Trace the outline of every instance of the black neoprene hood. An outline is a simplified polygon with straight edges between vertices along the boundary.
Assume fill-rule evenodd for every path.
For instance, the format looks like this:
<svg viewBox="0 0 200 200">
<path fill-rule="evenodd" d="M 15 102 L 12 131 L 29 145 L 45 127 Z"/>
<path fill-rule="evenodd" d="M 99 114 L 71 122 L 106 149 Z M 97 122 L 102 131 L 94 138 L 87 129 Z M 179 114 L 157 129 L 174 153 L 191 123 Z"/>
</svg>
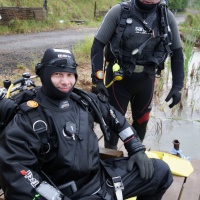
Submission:
<svg viewBox="0 0 200 200">
<path fill-rule="evenodd" d="M 36 74 L 40 76 L 40 70 L 45 67 L 57 67 L 58 70 L 69 72 L 77 75 L 77 73 L 76 69 L 77 65 L 75 61 L 75 58 L 73 54 L 70 50 L 66 49 L 47 49 L 44 54 L 43 58 L 41 59 L 41 63 L 38 63 L 36 66 L 35 70 Z M 60 67 L 60 70 L 59 69 Z"/>
<path fill-rule="evenodd" d="M 150 11 L 155 8 L 158 4 L 144 4 L 139 0 L 133 0 L 131 1 L 135 1 L 136 6 L 141 10 L 144 11 L 148 12 L 149 11 Z"/>
<path fill-rule="evenodd" d="M 40 78 L 43 86 L 42 87 L 44 93 L 48 96 L 53 99 L 63 99 L 69 96 L 72 90 L 66 93 L 59 91 L 53 84 L 51 80 L 51 75 L 55 72 L 65 72 L 74 73 L 75 75 L 76 81 L 78 77 L 76 68 L 77 66 L 73 53 L 69 50 L 65 49 L 47 49 L 45 52 L 43 57 L 40 63 L 37 64 L 35 69 L 36 73 Z"/>
</svg>

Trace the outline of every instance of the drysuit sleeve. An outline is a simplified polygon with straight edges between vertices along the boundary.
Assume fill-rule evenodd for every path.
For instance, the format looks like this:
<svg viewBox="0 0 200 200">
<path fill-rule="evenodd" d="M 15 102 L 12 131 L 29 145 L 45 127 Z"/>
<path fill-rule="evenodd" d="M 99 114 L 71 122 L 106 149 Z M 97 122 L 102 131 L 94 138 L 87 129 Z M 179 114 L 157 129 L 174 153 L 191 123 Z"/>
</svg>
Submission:
<svg viewBox="0 0 200 200">
<path fill-rule="evenodd" d="M 171 11 L 169 9 L 168 15 L 169 21 L 169 25 L 171 30 L 172 36 L 172 43 L 170 47 L 172 51 L 171 62 L 172 77 L 173 81 L 172 87 L 176 87 L 181 89 L 183 87 L 184 77 L 184 58 L 182 48 L 182 44 L 180 36 L 180 32 L 179 32 L 177 23 L 175 17 Z"/>
<path fill-rule="evenodd" d="M 94 37 L 94 41 L 91 49 L 91 57 L 92 73 L 92 78 L 96 77 L 95 76 L 95 73 L 98 71 L 103 69 L 103 53 L 104 47 L 105 45 L 101 42 L 95 38 Z"/>
<path fill-rule="evenodd" d="M 140 151 L 145 151 L 146 149 L 145 147 L 140 140 L 135 129 L 131 126 L 123 115 L 106 101 L 102 101 L 101 97 L 97 96 L 96 95 L 96 98 L 94 94 L 92 94 L 94 97 L 95 98 L 100 110 L 101 110 L 102 116 L 107 126 L 108 127 L 114 131 L 111 131 L 111 134 L 117 134 L 119 138 L 123 141 L 126 149 L 129 155 L 130 156 Z"/>
<path fill-rule="evenodd" d="M 91 50 L 91 58 L 92 72 L 92 76 L 94 76 L 96 71 L 104 69 L 103 68 L 103 51 L 106 44 L 108 44 L 112 37 L 120 20 L 121 11 L 121 7 L 120 4 L 117 4 L 110 9 L 105 16 L 99 28 L 98 29 L 96 34 L 94 40 Z"/>
<path fill-rule="evenodd" d="M 42 177 L 38 174 L 39 166 L 39 159 L 40 152 L 41 142 L 39 138 L 35 133 L 32 128 L 32 126 L 27 116 L 23 114 L 16 114 L 14 118 L 8 125 L 4 130 L 0 137 L 0 184 L 4 192 L 5 199 L 9 200 L 13 199 L 17 200 L 28 199 L 33 199 L 42 200 L 46 199 L 39 194 L 36 189 L 43 181 Z M 49 191 L 45 191 L 46 194 L 51 192 Z"/>
<path fill-rule="evenodd" d="M 174 87 L 182 89 L 184 82 L 184 60 L 183 55 L 182 48 L 177 49 L 173 50 L 173 53 L 171 57 L 171 63 L 172 79 L 172 87 Z"/>
</svg>

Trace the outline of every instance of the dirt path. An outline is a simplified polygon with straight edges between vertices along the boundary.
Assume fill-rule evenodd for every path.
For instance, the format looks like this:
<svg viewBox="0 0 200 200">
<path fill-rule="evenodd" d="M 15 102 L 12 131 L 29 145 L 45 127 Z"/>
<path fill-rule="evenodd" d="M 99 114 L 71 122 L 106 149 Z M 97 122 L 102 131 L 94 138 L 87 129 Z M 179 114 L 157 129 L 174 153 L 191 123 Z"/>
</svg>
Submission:
<svg viewBox="0 0 200 200">
<path fill-rule="evenodd" d="M 24 34 L 12 35 L 0 36 L 0 65 L 1 73 L 6 69 L 13 68 L 17 65 L 22 64 L 28 67 L 32 64 L 39 61 L 40 58 L 43 54 L 46 49 L 50 47 L 55 48 L 67 48 L 71 49 L 72 46 L 78 41 L 83 40 L 87 36 L 94 36 L 95 32 L 96 32 L 97 28 L 80 28 L 78 29 L 68 29 L 60 31 L 46 32 L 37 33 L 29 34 Z"/>
</svg>

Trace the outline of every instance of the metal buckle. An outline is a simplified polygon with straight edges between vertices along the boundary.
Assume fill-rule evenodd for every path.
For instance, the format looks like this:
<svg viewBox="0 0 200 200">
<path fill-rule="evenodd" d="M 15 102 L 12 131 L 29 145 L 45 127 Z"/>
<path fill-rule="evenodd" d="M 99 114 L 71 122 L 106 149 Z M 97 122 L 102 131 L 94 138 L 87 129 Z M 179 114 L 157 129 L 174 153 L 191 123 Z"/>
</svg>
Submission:
<svg viewBox="0 0 200 200">
<path fill-rule="evenodd" d="M 117 199 L 118 200 L 123 200 L 123 197 L 122 190 L 124 190 L 124 185 L 123 184 L 120 176 L 116 176 L 118 177 L 114 177 L 112 178 L 114 189 L 115 187 L 115 192 Z"/>
<path fill-rule="evenodd" d="M 136 73 L 140 73 L 144 71 L 144 66 L 140 65 L 135 65 L 135 68 L 133 72 Z"/>
<path fill-rule="evenodd" d="M 64 194 L 68 196 L 72 195 L 73 194 L 78 190 L 75 182 L 73 181 L 71 181 L 67 183 L 60 186 L 58 186 L 58 189 Z"/>
<path fill-rule="evenodd" d="M 118 190 L 124 190 L 124 185 L 123 184 L 120 176 L 116 176 L 118 177 L 112 177 L 113 185 L 115 189 L 115 191 Z"/>
<path fill-rule="evenodd" d="M 47 131 L 47 126 L 46 122 L 45 122 L 42 120 L 38 120 L 34 122 L 33 126 L 33 130 L 37 133 L 39 134 L 40 133 L 44 133 L 42 132 Z"/>
</svg>

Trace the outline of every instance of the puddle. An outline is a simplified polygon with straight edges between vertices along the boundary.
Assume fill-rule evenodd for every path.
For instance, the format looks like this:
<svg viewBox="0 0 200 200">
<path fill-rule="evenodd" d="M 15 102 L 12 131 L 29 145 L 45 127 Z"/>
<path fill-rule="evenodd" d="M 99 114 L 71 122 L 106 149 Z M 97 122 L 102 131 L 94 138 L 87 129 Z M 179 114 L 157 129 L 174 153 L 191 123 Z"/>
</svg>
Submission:
<svg viewBox="0 0 200 200">
<path fill-rule="evenodd" d="M 189 156 L 192 159 L 200 159 L 200 153 L 198 152 L 200 149 L 200 51 L 195 50 L 194 54 L 190 60 L 188 77 L 187 78 L 187 83 L 183 92 L 182 102 L 183 108 L 181 109 L 177 106 L 171 110 L 168 106 L 169 104 L 168 102 L 165 106 L 164 101 L 168 93 L 171 88 L 170 84 L 166 84 L 164 89 L 165 93 L 160 96 L 159 100 L 157 99 L 154 105 L 152 110 L 147 132 L 144 142 L 145 145 L 153 150 L 157 150 L 169 152 L 172 150 L 173 146 L 172 142 L 174 139 L 178 139 L 180 143 L 180 148 L 185 156 Z M 190 75 L 192 71 L 194 75 L 192 78 Z M 171 79 L 171 77 L 168 78 Z"/>
</svg>

